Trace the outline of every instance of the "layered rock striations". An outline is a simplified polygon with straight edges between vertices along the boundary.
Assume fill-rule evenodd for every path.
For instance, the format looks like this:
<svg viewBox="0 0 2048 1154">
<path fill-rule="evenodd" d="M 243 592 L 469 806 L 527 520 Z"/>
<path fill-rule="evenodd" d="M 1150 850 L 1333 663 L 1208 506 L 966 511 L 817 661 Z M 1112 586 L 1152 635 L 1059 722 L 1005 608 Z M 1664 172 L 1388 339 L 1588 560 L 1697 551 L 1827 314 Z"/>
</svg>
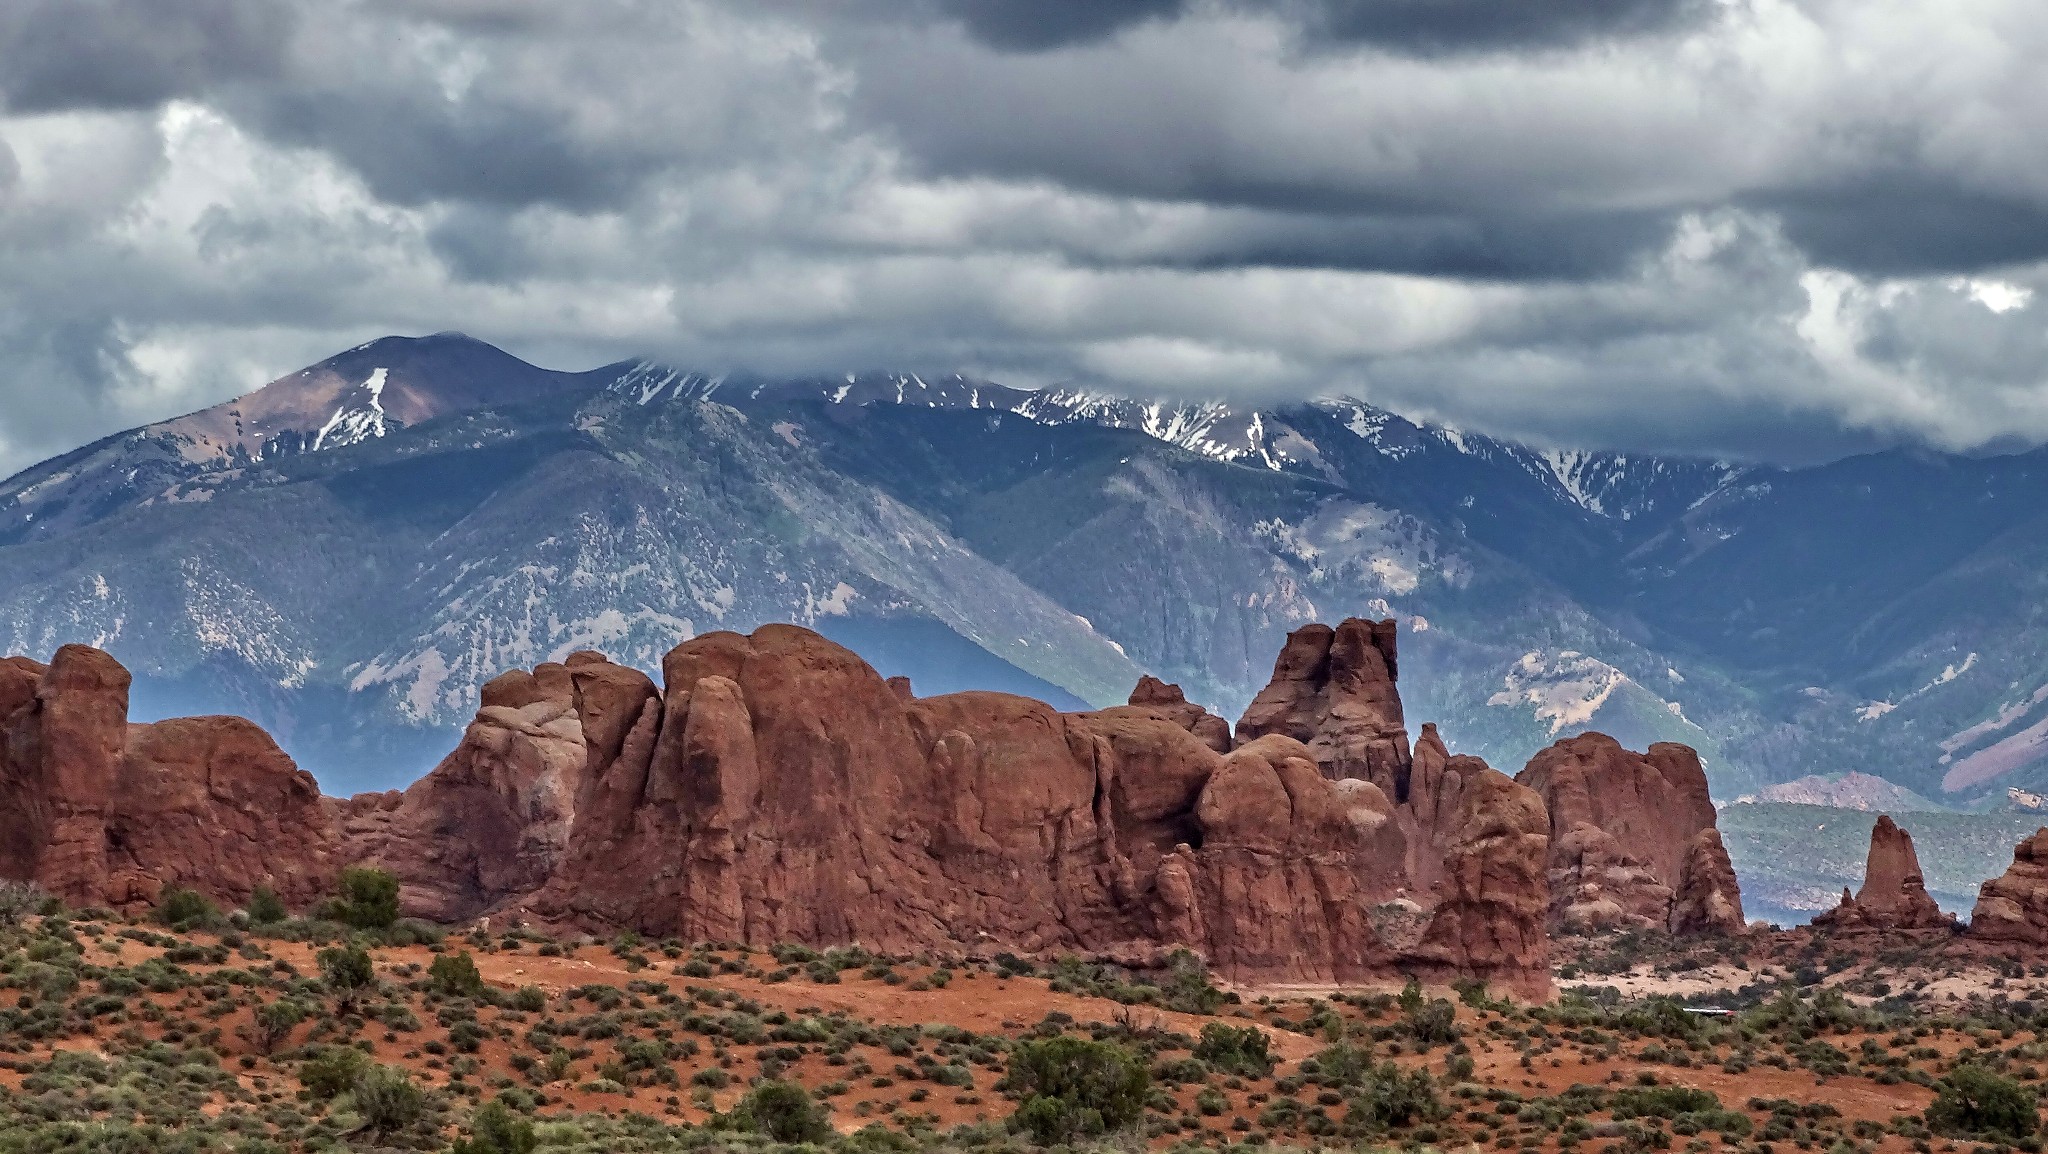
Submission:
<svg viewBox="0 0 2048 1154">
<path fill-rule="evenodd" d="M 1942 930 L 1956 929 L 1955 918 L 1942 912 L 1933 898 L 1928 894 L 1912 838 L 1887 815 L 1880 815 L 1873 826 L 1863 886 L 1852 896 L 1845 887 L 1839 906 L 1814 918 L 1813 925 L 1841 932 Z"/>
<path fill-rule="evenodd" d="M 1560 741 L 1537 754 L 1515 780 L 1540 793 L 1548 812 L 1551 915 L 1554 926 L 1576 930 L 1622 927 L 1660 928 L 1674 933 L 1733 932 L 1744 928 L 1739 886 L 1719 834 L 1703 768 L 1694 750 L 1676 743 L 1656 743 L 1646 753 L 1633 753 L 1605 734 L 1589 733 Z"/>
<path fill-rule="evenodd" d="M 309 902 L 330 887 L 335 868 L 336 833 L 313 778 L 299 769 L 258 726 L 238 717 L 196 717 L 132 726 L 127 720 L 130 675 L 113 657 L 85 645 L 66 645 L 47 666 L 15 657 L 0 667 L 0 814 L 0 876 L 32 879 L 74 904 L 131 907 L 152 903 L 166 887 L 190 887 L 227 902 L 244 901 L 258 884 L 270 885 L 289 901 Z"/>
<path fill-rule="evenodd" d="M 1714 829 L 1698 760 L 1678 745 L 1631 755 L 1603 737 L 1559 744 L 1516 780 L 1449 750 L 1431 725 L 1410 748 L 1400 705 L 1393 622 L 1351 621 L 1296 630 L 1236 732 L 1162 681 L 1143 679 L 1123 707 L 1071 714 L 1020 696 L 974 692 L 922 698 L 817 633 L 790 625 L 694 637 L 666 655 L 660 682 L 590 651 L 492 680 L 459 746 L 410 789 L 327 801 L 253 725 L 217 717 L 126 727 L 126 673 L 103 653 L 69 646 L 47 668 L 19 658 L 0 663 L 5 745 L 0 801 L 26 816 L 0 833 L 0 873 L 36 877 L 75 901 L 135 903 L 180 884 L 235 902 L 261 881 L 306 904 L 345 862 L 375 865 L 398 876 L 405 910 L 444 922 L 502 913 L 693 940 L 855 942 L 886 951 L 1078 953 L 1145 965 L 1188 947 L 1231 980 L 1332 982 L 1479 977 L 1532 994 L 1548 989 L 1548 921 L 1653 922 L 1681 930 L 1740 926 L 1739 896 Z"/>
</svg>

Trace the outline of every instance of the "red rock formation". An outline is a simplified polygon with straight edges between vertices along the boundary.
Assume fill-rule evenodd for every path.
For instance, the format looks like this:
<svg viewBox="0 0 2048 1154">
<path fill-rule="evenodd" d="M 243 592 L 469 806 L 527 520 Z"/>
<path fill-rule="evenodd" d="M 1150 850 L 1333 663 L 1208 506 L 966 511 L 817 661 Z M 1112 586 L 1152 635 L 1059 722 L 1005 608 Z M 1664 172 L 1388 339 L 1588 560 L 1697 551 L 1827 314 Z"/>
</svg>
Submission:
<svg viewBox="0 0 2048 1154">
<path fill-rule="evenodd" d="M 1557 742 L 1536 755 L 1515 780 L 1538 791 L 1547 807 L 1550 827 L 1549 869 L 1553 925 L 1575 929 L 1621 926 L 1652 926 L 1677 933 L 1738 931 L 1743 927 L 1739 888 L 1720 839 L 1703 769 L 1694 750 L 1676 743 L 1656 743 L 1644 754 L 1631 753 L 1605 734 L 1589 733 Z"/>
<path fill-rule="evenodd" d="M 574 680 L 568 666 L 553 663 L 501 675 L 483 687 L 482 706 L 457 748 L 430 773 L 404 792 L 364 794 L 338 803 L 337 810 L 352 860 L 390 871 L 401 881 L 401 903 L 411 913 L 441 922 L 472 918 L 508 895 L 532 891 L 544 883 L 563 860 L 578 796 L 585 784 L 588 758 Z"/>
<path fill-rule="evenodd" d="M 1212 750 L 1221 753 L 1229 752 L 1233 744 L 1231 728 L 1227 721 L 1188 701 L 1179 685 L 1164 682 L 1149 674 L 1142 676 L 1128 699 L 1128 706 L 1149 711 L 1188 730 Z"/>
<path fill-rule="evenodd" d="M 1728 933 L 1741 931 L 1747 924 L 1741 904 L 1739 882 L 1717 827 L 1709 827 L 1696 834 L 1690 846 L 1673 907 L 1670 924 L 1679 933 Z"/>
<path fill-rule="evenodd" d="M 269 884 L 291 903 L 308 903 L 332 881 L 335 838 L 316 785 L 258 727 L 238 717 L 200 717 L 133 726 L 126 721 L 129 674 L 112 657 L 88 646 L 61 647 L 47 668 L 19 658 L 0 664 L 0 704 L 13 706 L 3 719 L 4 754 L 0 754 L 0 809 L 14 816 L 0 836 L 0 876 L 30 878 L 72 903 L 131 907 L 148 904 L 165 888 L 184 885 L 228 904 L 245 900 L 257 884 Z"/>
<path fill-rule="evenodd" d="M 1410 751 L 1397 687 L 1396 624 L 1391 618 L 1377 623 L 1352 617 L 1335 628 L 1316 623 L 1291 632 L 1276 663 L 1271 683 L 1255 697 L 1235 729 L 1239 743 L 1270 734 L 1287 735 L 1309 746 L 1326 778 L 1359 778 L 1377 784 L 1396 804 L 1407 801 Z"/>
<path fill-rule="evenodd" d="M 1839 907 L 1814 918 L 1812 924 L 1839 932 L 1865 932 L 1883 930 L 1954 930 L 1955 918 L 1942 912 L 1926 890 L 1912 838 L 1887 815 L 1880 815 L 1873 827 L 1864 884 L 1853 898 L 1845 888 Z"/>
<path fill-rule="evenodd" d="M 1967 929 L 1967 936 L 1980 941 L 2040 946 L 2048 943 L 2048 828 L 2041 829 L 2017 845 L 2013 862 L 2004 873 L 1983 883 Z"/>
<path fill-rule="evenodd" d="M 1009 694 L 965 693 L 906 700 L 854 654 L 803 628 L 767 625 L 750 636 L 712 633 L 683 644 L 666 658 L 661 696 L 614 695 L 612 717 L 635 716 L 632 734 L 592 753 L 560 866 L 540 892 L 504 898 L 543 917 L 569 918 L 686 939 L 851 942 L 889 951 L 964 950 L 1070 951 L 1143 963 L 1186 945 L 1236 980 L 1364 981 L 1414 971 L 1438 978 L 1474 974 L 1529 992 L 1546 988 L 1544 821 L 1538 798 L 1473 759 L 1454 759 L 1433 778 L 1429 801 L 1450 816 L 1430 837 L 1431 879 L 1418 885 L 1402 866 L 1410 855 L 1396 805 L 1372 782 L 1330 779 L 1309 746 L 1276 733 L 1221 754 L 1195 736 L 1201 717 L 1147 685 L 1135 705 L 1076 715 Z"/>
<path fill-rule="evenodd" d="M 40 878 L 76 901 L 137 902 L 179 883 L 234 902 L 261 879 L 302 904 L 330 882 L 335 861 L 366 862 L 397 874 L 406 910 L 445 921 L 504 911 L 699 940 L 854 942 L 889 951 L 1073 952 L 1147 965 L 1187 946 L 1231 979 L 1339 982 L 1477 976 L 1529 994 L 1547 991 L 1548 821 L 1540 796 L 1470 757 L 1451 757 L 1429 726 L 1412 765 L 1394 682 L 1392 626 L 1349 620 L 1337 629 L 1299 630 L 1232 750 L 1220 722 L 1162 683 L 1142 681 L 1130 705 L 1075 715 L 1004 693 L 964 693 L 919 700 L 841 647 L 793 625 L 699 636 L 666 655 L 661 686 L 592 652 L 492 680 L 459 747 L 409 790 L 324 803 L 259 730 L 228 718 L 124 727 L 126 673 L 96 650 L 63 650 L 51 667 L 0 662 L 0 705 L 10 704 L 0 796 L 28 817 L 0 834 L 0 867 Z"/>
</svg>

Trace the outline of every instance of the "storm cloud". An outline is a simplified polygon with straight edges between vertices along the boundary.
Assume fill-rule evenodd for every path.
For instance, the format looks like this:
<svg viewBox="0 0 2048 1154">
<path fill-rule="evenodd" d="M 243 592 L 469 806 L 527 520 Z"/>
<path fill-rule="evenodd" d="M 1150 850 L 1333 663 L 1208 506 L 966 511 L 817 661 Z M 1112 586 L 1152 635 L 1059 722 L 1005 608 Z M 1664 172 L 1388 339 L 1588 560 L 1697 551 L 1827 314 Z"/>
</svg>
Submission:
<svg viewBox="0 0 2048 1154">
<path fill-rule="evenodd" d="M 1798 460 L 1905 442 L 1964 449 L 2048 440 L 2048 29 L 2026 0 L 1570 0 L 1534 5 L 1451 0 L 687 0 L 338 0 L 29 0 L 0 14 L 0 472 L 129 425 L 209 403 L 376 334 L 460 329 L 563 368 L 651 354 L 703 369 L 969 371 L 1024 384 L 1064 381 L 1146 395 L 1280 399 L 1343 391 L 1418 415 L 1542 442 Z"/>
</svg>

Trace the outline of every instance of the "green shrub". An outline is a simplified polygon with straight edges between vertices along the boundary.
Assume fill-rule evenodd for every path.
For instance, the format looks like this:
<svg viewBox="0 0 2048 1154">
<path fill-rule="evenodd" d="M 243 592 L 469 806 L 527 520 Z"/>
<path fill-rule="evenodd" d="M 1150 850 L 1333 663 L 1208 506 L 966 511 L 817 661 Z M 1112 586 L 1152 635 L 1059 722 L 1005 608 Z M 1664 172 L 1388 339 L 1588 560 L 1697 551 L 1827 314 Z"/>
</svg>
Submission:
<svg viewBox="0 0 2048 1154">
<path fill-rule="evenodd" d="M 1418 979 L 1411 977 L 1405 984 L 1398 997 L 1398 1005 L 1405 1014 L 1412 1014 L 1424 1005 L 1425 999 L 1422 987 Z"/>
<path fill-rule="evenodd" d="M 483 993 L 485 984 L 470 953 L 466 950 L 452 956 L 445 954 L 435 958 L 429 967 L 427 976 L 430 988 L 443 996 L 475 998 Z"/>
<path fill-rule="evenodd" d="M 337 1011 L 344 1014 L 352 1010 L 375 983 L 374 966 L 366 951 L 354 946 L 336 946 L 319 951 L 315 959 L 323 980 L 336 1002 Z"/>
<path fill-rule="evenodd" d="M 1963 1063 L 1938 1082 L 1936 1096 L 1925 1112 L 1926 1125 L 1944 1136 L 1977 1139 L 1995 1139 L 2016 1142 L 2033 1136 L 2038 1131 L 2036 1091 L 1974 1063 Z"/>
<path fill-rule="evenodd" d="M 301 1083 L 316 1099 L 327 1100 L 349 1091 L 359 1076 L 369 1067 L 369 1059 L 361 1051 L 345 1046 L 330 1046 L 322 1049 L 318 1055 L 302 1064 L 298 1076 Z"/>
<path fill-rule="evenodd" d="M 1405 1030 L 1424 1049 L 1437 1045 L 1448 1044 L 1457 1040 L 1459 1032 L 1455 1022 L 1455 1006 L 1447 1000 L 1435 999 L 1408 1011 Z"/>
<path fill-rule="evenodd" d="M 428 1105 L 425 1093 L 403 1069 L 373 1064 L 359 1075 L 351 1091 L 356 1111 L 366 1128 L 376 1134 L 387 1135 L 409 1128 L 424 1118 Z"/>
<path fill-rule="evenodd" d="M 733 1128 L 764 1135 L 779 1143 L 821 1143 L 833 1136 L 825 1111 L 802 1085 L 782 1080 L 765 1080 L 752 1088 L 735 1107 L 728 1120 Z"/>
<path fill-rule="evenodd" d="M 293 999 L 279 999 L 256 1009 L 248 1036 L 261 1054 L 270 1055 L 286 1040 L 292 1030 L 307 1017 L 306 1007 Z"/>
<path fill-rule="evenodd" d="M 515 1009 L 525 1012 L 534 1013 L 543 1011 L 546 1006 L 546 993 L 538 987 L 528 985 L 520 988 L 513 995 L 512 1003 Z"/>
<path fill-rule="evenodd" d="M 1683 1114 L 1719 1110 L 1722 1106 L 1717 1096 L 1710 1091 L 1676 1086 L 1630 1087 L 1615 1091 L 1609 1100 L 1613 1116 L 1618 1119 L 1640 1116 L 1652 1116 L 1671 1119 Z"/>
<path fill-rule="evenodd" d="M 1121 1047 L 1111 1043 L 1062 1036 L 1020 1044 L 1012 1053 L 1004 1086 L 1024 1096 L 1012 1119 L 1012 1126 L 1028 1133 L 1038 1145 L 1049 1146 L 1120 1130 L 1135 1123 L 1142 1113 L 1149 1088 L 1149 1074 L 1145 1065 Z"/>
<path fill-rule="evenodd" d="M 359 929 L 387 929 L 398 920 L 398 883 L 394 876 L 382 870 L 365 867 L 352 867 L 341 871 L 337 896 L 324 907 L 323 916 Z"/>
<path fill-rule="evenodd" d="M 469 1127 L 471 1138 L 455 1142 L 449 1154 L 531 1154 L 537 1144 L 537 1137 L 531 1123 L 519 1117 L 501 1101 L 495 1099 L 480 1107 L 473 1115 Z"/>
<path fill-rule="evenodd" d="M 1194 1055 L 1219 1072 L 1258 1077 L 1271 1073 L 1274 1061 L 1269 1052 L 1270 1039 L 1264 1032 L 1253 1026 L 1234 1027 L 1220 1023 L 1211 1023 L 1204 1026 L 1193 1050 Z"/>
<path fill-rule="evenodd" d="M 1162 1003 L 1166 1008 L 1183 1012 L 1203 1014 L 1214 1014 L 1225 1002 L 1227 995 L 1213 984 L 1200 957 L 1187 949 L 1177 949 L 1168 957 L 1168 973 L 1162 985 Z"/>
<path fill-rule="evenodd" d="M 160 921 L 173 928 L 182 930 L 194 927 L 218 924 L 221 919 L 220 911 L 210 900 L 193 890 L 181 887 L 167 890 L 161 895 L 156 912 Z"/>
<path fill-rule="evenodd" d="M 276 892 L 268 885 L 260 885 L 255 888 L 246 906 L 245 910 L 252 925 L 272 925 L 289 919 L 289 912 Z"/>
<path fill-rule="evenodd" d="M 1442 1116 L 1443 1108 L 1430 1075 L 1424 1070 L 1406 1071 L 1390 1060 L 1367 1072 L 1361 1079 L 1350 1100 L 1346 1121 L 1347 1128 L 1355 1133 L 1369 1133 L 1436 1119 Z"/>
</svg>

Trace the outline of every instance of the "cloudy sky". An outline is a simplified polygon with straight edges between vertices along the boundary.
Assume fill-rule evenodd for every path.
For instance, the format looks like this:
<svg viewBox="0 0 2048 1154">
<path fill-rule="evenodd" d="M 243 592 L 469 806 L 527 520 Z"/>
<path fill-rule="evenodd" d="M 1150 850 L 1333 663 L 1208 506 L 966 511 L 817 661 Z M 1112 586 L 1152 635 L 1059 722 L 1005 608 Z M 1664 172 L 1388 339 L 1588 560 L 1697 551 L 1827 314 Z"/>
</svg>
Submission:
<svg viewBox="0 0 2048 1154">
<path fill-rule="evenodd" d="M 1896 443 L 2000 449 L 2048 437 L 2048 44 L 2036 0 L 386 0 L 14 0 L 0 5 L 0 474 L 122 427 L 208 404 L 374 335 L 460 329 L 557 368 L 645 353 L 706 370 L 960 369 L 1022 384 L 1075 380 L 1141 394 L 1276 398 L 1344 391 L 1408 413 L 1543 442 L 1803 460 Z"/>
</svg>

